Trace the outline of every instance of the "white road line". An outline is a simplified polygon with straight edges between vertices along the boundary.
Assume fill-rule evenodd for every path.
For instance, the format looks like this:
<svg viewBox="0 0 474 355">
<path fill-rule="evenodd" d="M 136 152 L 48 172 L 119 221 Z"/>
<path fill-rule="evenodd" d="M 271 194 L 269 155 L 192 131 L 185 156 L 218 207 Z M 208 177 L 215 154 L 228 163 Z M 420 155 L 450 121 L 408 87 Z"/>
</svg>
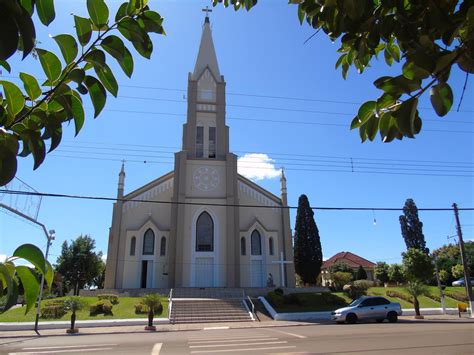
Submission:
<svg viewBox="0 0 474 355">
<path fill-rule="evenodd" d="M 231 349 L 211 350 L 195 351 L 191 351 L 192 354 L 204 353 L 208 353 L 229 352 L 234 352 L 253 351 L 272 350 L 283 349 L 296 348 L 296 346 L 282 346 L 278 347 L 274 347 L 254 348 L 249 348 Z"/>
<path fill-rule="evenodd" d="M 263 338 L 243 339 L 231 339 L 221 340 L 201 341 L 188 341 L 189 345 L 194 345 L 204 343 L 212 343 L 227 342 L 231 341 L 232 342 L 241 342 L 262 341 L 279 340 L 278 338 L 274 337 L 265 337 L 267 338 Z"/>
<path fill-rule="evenodd" d="M 283 334 L 292 336 L 298 338 L 303 339 L 308 338 L 305 336 L 293 333 L 282 331 L 281 330 L 269 329 L 268 328 L 264 330 L 266 330 L 274 332 L 277 332 Z"/>
<path fill-rule="evenodd" d="M 188 341 L 193 341 L 210 340 L 231 339 L 252 339 L 265 338 L 269 336 L 267 335 L 254 335 L 250 336 L 246 335 L 236 335 L 232 336 L 228 335 L 221 335 L 223 336 L 219 336 L 199 337 L 190 337 L 189 336 Z"/>
<path fill-rule="evenodd" d="M 162 344 L 164 343 L 156 343 L 153 348 L 151 354 L 152 355 L 159 355 L 161 350 Z"/>
<path fill-rule="evenodd" d="M 217 330 L 230 329 L 230 327 L 228 326 L 217 326 L 215 327 L 204 327 L 203 330 Z"/>
<path fill-rule="evenodd" d="M 241 346 L 244 344 L 229 343 L 231 344 L 219 344 L 203 345 L 199 345 L 189 346 L 189 348 L 202 348 L 221 347 Z M 265 345 L 280 344 L 284 344 L 288 342 L 286 341 L 271 341 L 269 342 L 260 342 L 250 343 L 246 343 L 245 346 L 254 345 Z"/>
<path fill-rule="evenodd" d="M 92 346 L 95 347 L 104 347 L 115 346 L 118 344 L 93 344 L 89 345 L 78 345 L 62 346 L 42 347 L 26 347 L 21 349 L 24 350 L 39 350 L 56 349 L 75 348 L 83 348 Z"/>
<path fill-rule="evenodd" d="M 83 352 L 99 351 L 110 350 L 115 349 L 112 347 L 105 347 L 101 348 L 88 348 L 80 349 L 60 350 L 53 350 L 41 351 L 25 352 L 9 353 L 9 355 L 19 355 L 40 354 L 45 354 L 62 353 Z"/>
</svg>

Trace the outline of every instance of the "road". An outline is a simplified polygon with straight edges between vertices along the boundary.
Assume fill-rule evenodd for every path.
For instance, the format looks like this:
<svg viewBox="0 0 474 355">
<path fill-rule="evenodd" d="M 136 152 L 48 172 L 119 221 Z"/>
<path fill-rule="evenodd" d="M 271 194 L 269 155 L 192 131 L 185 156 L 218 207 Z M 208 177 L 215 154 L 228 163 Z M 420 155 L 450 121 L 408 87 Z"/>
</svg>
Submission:
<svg viewBox="0 0 474 355">
<path fill-rule="evenodd" d="M 381 354 L 474 354 L 474 323 L 464 322 L 458 323 L 454 322 L 424 323 L 401 322 L 396 324 L 390 324 L 320 325 L 242 329 L 214 329 L 195 331 L 179 331 L 150 333 L 104 334 L 68 336 L 51 336 L 31 338 L 3 338 L 0 347 L 0 354 L 63 354 L 68 355 L 81 354 L 149 354 L 153 355 L 166 354 L 263 354 L 267 353 L 278 354 L 351 354 L 358 353 Z"/>
</svg>

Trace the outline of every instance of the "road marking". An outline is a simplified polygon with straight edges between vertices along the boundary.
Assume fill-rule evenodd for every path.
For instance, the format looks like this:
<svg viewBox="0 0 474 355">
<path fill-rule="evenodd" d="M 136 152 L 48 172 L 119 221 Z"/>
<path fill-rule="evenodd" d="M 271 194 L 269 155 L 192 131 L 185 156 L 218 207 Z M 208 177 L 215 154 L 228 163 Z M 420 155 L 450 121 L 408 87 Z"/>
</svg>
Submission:
<svg viewBox="0 0 474 355">
<path fill-rule="evenodd" d="M 159 355 L 161 350 L 162 344 L 164 343 L 156 343 L 153 348 L 151 354 L 152 355 Z"/>
<path fill-rule="evenodd" d="M 243 346 L 242 345 L 244 344 L 233 343 L 229 343 L 231 344 L 221 344 L 201 345 L 197 345 L 189 346 L 189 348 L 201 348 L 220 347 Z M 265 345 L 280 344 L 284 344 L 288 342 L 286 341 L 270 341 L 268 342 L 260 342 L 250 343 L 246 343 L 245 346 L 254 345 Z"/>
<path fill-rule="evenodd" d="M 104 347 L 115 346 L 118 344 L 96 344 L 92 345 L 78 345 L 62 346 L 42 347 L 26 347 L 21 349 L 24 350 L 39 350 L 56 349 L 75 348 L 83 348 L 92 346 L 97 347 Z"/>
<path fill-rule="evenodd" d="M 303 339 L 308 338 L 305 336 L 293 333 L 283 331 L 272 329 L 266 329 L 266 330 L 274 332 L 278 332 L 279 333 L 288 335 L 298 338 Z"/>
<path fill-rule="evenodd" d="M 278 338 L 272 337 L 267 337 L 263 338 L 259 338 L 239 339 L 234 339 L 230 338 L 225 340 L 221 340 L 201 341 L 189 341 L 188 343 L 193 345 L 203 343 L 210 343 L 229 342 L 229 341 L 236 342 L 241 342 L 258 341 L 262 341 L 279 340 Z"/>
<path fill-rule="evenodd" d="M 41 351 L 25 352 L 9 353 L 9 355 L 17 355 L 38 354 L 45 354 L 62 353 L 83 352 L 99 351 L 110 350 L 115 349 L 112 347 L 104 347 L 100 348 L 88 348 L 80 349 L 60 350 L 53 350 Z"/>
<path fill-rule="evenodd" d="M 223 336 L 198 337 L 189 337 L 188 340 L 189 341 L 212 340 L 229 339 L 249 339 L 253 338 L 255 339 L 268 337 L 268 335 L 252 335 L 254 336 L 240 335 L 231 336 L 227 335 L 227 336 L 221 335 Z"/>
<path fill-rule="evenodd" d="M 278 347 L 274 347 L 254 348 L 250 348 L 230 349 L 210 350 L 196 351 L 191 351 L 192 354 L 204 353 L 208 353 L 229 352 L 236 352 L 251 351 L 272 350 L 283 349 L 296 348 L 296 346 L 282 346 Z"/>
<path fill-rule="evenodd" d="M 230 327 L 228 326 L 217 326 L 213 327 L 204 327 L 203 330 L 217 330 L 226 329 L 230 329 Z"/>
</svg>

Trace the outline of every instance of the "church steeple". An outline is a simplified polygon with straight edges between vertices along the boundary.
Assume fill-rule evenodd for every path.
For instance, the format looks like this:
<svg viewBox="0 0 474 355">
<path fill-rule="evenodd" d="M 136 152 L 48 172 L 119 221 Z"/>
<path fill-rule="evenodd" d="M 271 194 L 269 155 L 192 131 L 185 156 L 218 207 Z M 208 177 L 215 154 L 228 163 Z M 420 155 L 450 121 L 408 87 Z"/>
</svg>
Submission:
<svg viewBox="0 0 474 355">
<path fill-rule="evenodd" d="M 213 11 L 207 8 L 203 10 L 207 13 L 204 21 L 199 50 L 193 73 L 193 79 L 197 81 L 207 67 L 210 70 L 214 77 L 216 81 L 221 81 L 220 73 L 218 65 L 217 58 L 214 46 L 208 13 Z"/>
<path fill-rule="evenodd" d="M 282 166 L 281 171 L 281 176 L 280 180 L 281 184 L 281 195 L 282 203 L 285 207 L 287 204 L 287 182 L 284 171 L 284 169 Z"/>
<path fill-rule="evenodd" d="M 122 164 L 121 169 L 119 175 L 118 187 L 117 194 L 117 198 L 123 198 L 124 194 L 124 187 L 125 177 L 124 162 L 126 161 L 122 161 Z"/>
</svg>

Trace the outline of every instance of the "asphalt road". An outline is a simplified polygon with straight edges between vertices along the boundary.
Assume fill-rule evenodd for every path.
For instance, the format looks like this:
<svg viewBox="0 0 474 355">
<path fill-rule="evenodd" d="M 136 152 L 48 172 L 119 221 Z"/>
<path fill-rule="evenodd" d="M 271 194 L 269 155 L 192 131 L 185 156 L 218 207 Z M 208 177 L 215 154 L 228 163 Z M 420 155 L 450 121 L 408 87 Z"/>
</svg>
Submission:
<svg viewBox="0 0 474 355">
<path fill-rule="evenodd" d="M 474 354 L 474 323 L 464 322 L 416 323 L 409 322 L 393 324 L 319 325 L 246 329 L 214 329 L 195 331 L 182 331 L 147 333 L 79 335 L 71 336 L 50 336 L 31 338 L 3 338 L 0 348 L 0 354 L 98 354 L 190 354 L 262 354 L 266 353 L 279 354 L 352 354 L 356 353 L 385 354 Z"/>
</svg>

